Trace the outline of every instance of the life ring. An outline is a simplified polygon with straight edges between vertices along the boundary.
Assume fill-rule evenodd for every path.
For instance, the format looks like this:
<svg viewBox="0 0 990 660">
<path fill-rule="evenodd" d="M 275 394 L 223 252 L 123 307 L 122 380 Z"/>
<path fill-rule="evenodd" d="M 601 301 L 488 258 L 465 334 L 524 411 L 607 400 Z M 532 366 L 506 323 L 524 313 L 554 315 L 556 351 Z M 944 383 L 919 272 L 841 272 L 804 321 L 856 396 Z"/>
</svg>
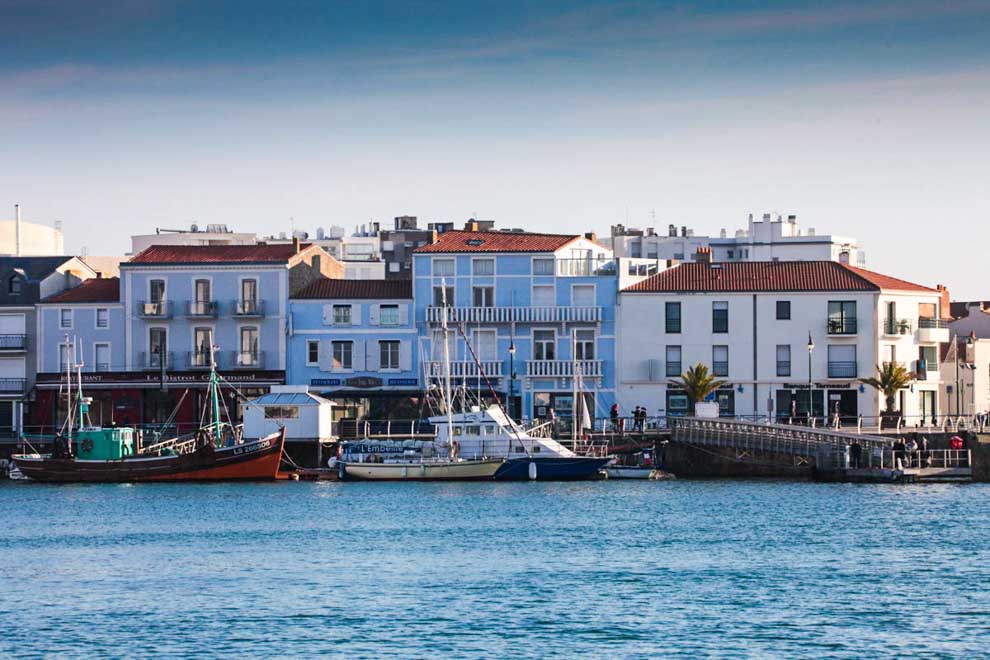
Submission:
<svg viewBox="0 0 990 660">
<path fill-rule="evenodd" d="M 93 450 L 93 440 L 90 438 L 86 438 L 81 441 L 80 446 L 81 451 L 85 452 L 89 452 Z"/>
</svg>

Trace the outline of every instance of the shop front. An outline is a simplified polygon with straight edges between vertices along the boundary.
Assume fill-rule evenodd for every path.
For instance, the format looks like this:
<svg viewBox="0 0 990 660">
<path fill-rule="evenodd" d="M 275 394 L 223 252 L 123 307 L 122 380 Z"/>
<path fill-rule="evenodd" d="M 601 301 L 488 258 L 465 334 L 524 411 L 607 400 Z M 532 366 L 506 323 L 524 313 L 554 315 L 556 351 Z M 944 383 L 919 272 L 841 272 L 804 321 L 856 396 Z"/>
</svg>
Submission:
<svg viewBox="0 0 990 660">
<path fill-rule="evenodd" d="M 858 389 L 851 383 L 815 383 L 811 389 L 808 384 L 786 384 L 775 391 L 775 408 L 778 421 L 784 421 L 806 419 L 810 415 L 818 419 L 833 419 L 837 415 L 844 424 L 854 423 L 858 416 Z"/>
</svg>

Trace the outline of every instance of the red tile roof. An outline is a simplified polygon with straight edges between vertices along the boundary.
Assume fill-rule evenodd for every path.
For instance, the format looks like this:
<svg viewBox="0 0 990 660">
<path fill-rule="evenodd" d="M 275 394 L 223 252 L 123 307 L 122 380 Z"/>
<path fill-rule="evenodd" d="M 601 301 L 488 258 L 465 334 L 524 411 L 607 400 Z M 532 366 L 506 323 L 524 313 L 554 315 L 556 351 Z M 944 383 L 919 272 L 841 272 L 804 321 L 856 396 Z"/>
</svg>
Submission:
<svg viewBox="0 0 990 660">
<path fill-rule="evenodd" d="M 299 292 L 290 297 L 294 299 L 412 299 L 412 280 L 357 280 L 335 279 L 322 279 L 314 282 Z"/>
<path fill-rule="evenodd" d="M 566 235 L 514 232 L 489 232 L 449 231 L 439 234 L 435 243 L 417 248 L 414 252 L 419 253 L 482 253 L 505 252 L 521 253 L 542 252 L 553 252 L 580 238 L 580 235 Z"/>
<path fill-rule="evenodd" d="M 49 297 L 40 302 L 44 304 L 53 303 L 77 303 L 120 302 L 119 289 L 119 278 L 93 278 L 85 280 L 78 286 Z"/>
<path fill-rule="evenodd" d="M 265 244 L 209 246 L 154 245 L 147 248 L 122 265 L 126 267 L 132 264 L 185 264 L 208 263 L 285 263 L 296 254 L 294 246 L 290 243 L 269 245 Z M 308 248 L 312 244 L 302 244 L 302 249 Z"/>
<path fill-rule="evenodd" d="M 779 261 L 781 262 L 684 263 L 625 288 L 624 292 L 747 292 L 792 291 L 867 291 L 894 290 L 939 293 L 933 289 L 863 269 L 831 261 Z"/>
</svg>

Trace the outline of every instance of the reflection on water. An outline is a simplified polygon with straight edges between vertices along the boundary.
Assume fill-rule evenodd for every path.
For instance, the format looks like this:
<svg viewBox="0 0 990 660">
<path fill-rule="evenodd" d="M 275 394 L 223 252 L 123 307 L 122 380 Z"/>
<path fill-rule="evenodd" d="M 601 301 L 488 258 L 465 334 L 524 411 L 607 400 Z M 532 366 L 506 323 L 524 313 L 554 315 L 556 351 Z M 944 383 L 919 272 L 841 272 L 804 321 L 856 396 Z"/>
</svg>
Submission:
<svg viewBox="0 0 990 660">
<path fill-rule="evenodd" d="M 676 481 L 659 483 L 338 484 L 321 483 L 65 486 L 0 483 L 2 573 L 0 656 L 43 653 L 188 655 L 199 652 L 249 655 L 342 653 L 365 656 L 446 654 L 459 656 L 776 654 L 784 656 L 938 654 L 964 656 L 982 655 L 990 616 L 990 487 L 983 485 L 885 486 L 746 481 Z"/>
</svg>

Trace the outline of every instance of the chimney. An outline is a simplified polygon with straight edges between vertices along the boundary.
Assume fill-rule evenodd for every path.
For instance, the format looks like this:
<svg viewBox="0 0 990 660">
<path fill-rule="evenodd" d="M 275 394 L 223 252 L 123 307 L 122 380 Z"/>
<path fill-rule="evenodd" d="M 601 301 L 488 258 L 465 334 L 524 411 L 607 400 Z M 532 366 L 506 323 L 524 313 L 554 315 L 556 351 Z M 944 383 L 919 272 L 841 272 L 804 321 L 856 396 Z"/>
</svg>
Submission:
<svg viewBox="0 0 990 660">
<path fill-rule="evenodd" d="M 593 242 L 597 242 L 597 234 L 594 232 L 586 232 L 584 235 L 585 238 Z"/>
<path fill-rule="evenodd" d="M 476 219 L 472 218 L 466 222 L 464 227 L 465 231 L 472 232 L 479 232 L 479 225 Z"/>
<path fill-rule="evenodd" d="M 15 256 L 21 256 L 21 213 L 19 204 L 15 204 Z"/>
<path fill-rule="evenodd" d="M 951 319 L 950 296 L 949 290 L 944 286 L 939 283 L 936 287 L 940 294 L 940 317 L 944 319 Z"/>
<path fill-rule="evenodd" d="M 711 264 L 712 262 L 712 252 L 710 247 L 699 246 L 694 257 L 695 262 Z"/>
<path fill-rule="evenodd" d="M 301 242 L 299 236 L 294 236 L 292 240 L 293 249 L 295 254 L 299 254 L 301 251 Z"/>
</svg>

